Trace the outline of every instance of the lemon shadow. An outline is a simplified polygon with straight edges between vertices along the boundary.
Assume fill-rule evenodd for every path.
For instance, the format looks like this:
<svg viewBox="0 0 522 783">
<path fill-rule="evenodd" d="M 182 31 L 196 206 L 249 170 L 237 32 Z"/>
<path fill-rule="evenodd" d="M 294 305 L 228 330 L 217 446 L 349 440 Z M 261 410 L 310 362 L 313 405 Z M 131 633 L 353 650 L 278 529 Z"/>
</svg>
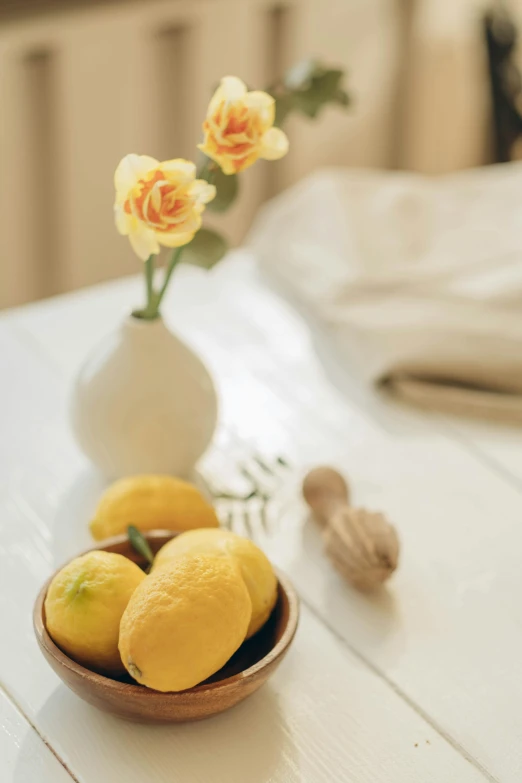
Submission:
<svg viewBox="0 0 522 783">
<path fill-rule="evenodd" d="M 81 552 L 93 547 L 95 543 L 89 531 L 88 526 L 100 497 L 107 486 L 107 482 L 100 473 L 96 472 L 93 468 L 85 468 L 65 491 L 58 502 L 52 529 L 53 540 L 52 544 L 54 564 L 58 567 Z"/>
<path fill-rule="evenodd" d="M 82 701 L 62 685 L 55 690 L 37 714 L 36 724 L 44 736 L 53 738 L 52 746 L 62 760 L 79 779 L 110 783 L 117 779 L 133 783 L 174 780 L 207 783 L 265 783 L 274 779 L 297 783 L 301 781 L 298 759 L 298 751 L 276 695 L 269 684 L 243 702 L 226 712 L 203 721 L 176 725 L 148 725 L 131 723 L 99 711 Z M 27 783 L 27 768 L 23 763 L 24 741 L 12 783 Z"/>
</svg>

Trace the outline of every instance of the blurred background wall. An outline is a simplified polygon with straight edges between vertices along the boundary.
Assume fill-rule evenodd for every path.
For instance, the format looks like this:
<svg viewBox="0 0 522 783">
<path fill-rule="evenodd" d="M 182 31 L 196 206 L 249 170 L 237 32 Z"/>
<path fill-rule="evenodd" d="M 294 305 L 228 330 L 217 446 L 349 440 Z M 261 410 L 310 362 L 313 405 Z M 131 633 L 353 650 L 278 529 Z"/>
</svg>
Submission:
<svg viewBox="0 0 522 783">
<path fill-rule="evenodd" d="M 434 175 L 490 161 L 489 85 L 481 19 L 485 4 L 476 0 L 238 0 L 108 0 L 104 2 L 12 0 L 0 8 L 0 307 L 10 306 L 138 271 L 138 263 L 128 244 L 115 231 L 112 215 L 114 167 L 126 152 L 147 153 L 159 158 L 194 157 L 208 100 L 220 76 L 233 72 L 252 86 L 264 88 L 298 59 L 312 55 L 348 70 L 347 84 L 354 101 L 348 112 L 330 108 L 315 122 L 292 118 L 286 128 L 292 144 L 289 156 L 276 164 L 258 165 L 243 177 L 243 197 L 219 223 L 234 244 L 240 242 L 261 202 L 320 165 L 341 165 L 412 169 Z M 512 0 L 513 11 L 522 18 L 520 0 Z"/>
</svg>

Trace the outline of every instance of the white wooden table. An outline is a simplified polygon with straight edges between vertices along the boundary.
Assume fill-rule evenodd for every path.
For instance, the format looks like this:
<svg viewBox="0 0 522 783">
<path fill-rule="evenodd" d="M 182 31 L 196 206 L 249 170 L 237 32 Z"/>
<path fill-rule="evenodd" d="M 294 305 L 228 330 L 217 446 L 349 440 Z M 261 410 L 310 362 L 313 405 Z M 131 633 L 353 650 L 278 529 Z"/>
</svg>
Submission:
<svg viewBox="0 0 522 783">
<path fill-rule="evenodd" d="M 444 419 L 399 407 L 360 387 L 289 304 L 269 289 L 246 254 L 237 253 L 212 274 L 181 268 L 166 307 L 166 319 L 201 355 L 215 375 L 222 401 L 221 439 L 228 430 L 264 454 L 283 454 L 296 469 L 286 487 L 277 525 L 264 544 L 271 558 L 291 576 L 302 598 L 302 621 L 294 646 L 272 681 L 253 697 L 230 712 L 201 724 L 167 727 L 134 726 L 96 711 L 65 689 L 38 652 L 31 626 L 32 603 L 40 586 L 56 564 L 90 544 L 85 524 L 103 484 L 70 439 L 67 420 L 67 394 L 70 380 L 85 355 L 141 298 L 141 280 L 129 279 L 10 312 L 0 318 L 0 391 L 2 407 L 0 454 L 0 783 L 110 783 L 119 779 L 129 783 L 436 783 L 520 782 L 522 778 L 522 433 Z M 299 479 L 305 467 L 327 461 L 336 464 L 350 477 L 357 503 L 385 510 L 399 530 L 403 544 L 401 565 L 387 592 L 373 599 L 355 593 L 332 571 L 321 552 L 319 538 L 298 496 Z"/>
</svg>

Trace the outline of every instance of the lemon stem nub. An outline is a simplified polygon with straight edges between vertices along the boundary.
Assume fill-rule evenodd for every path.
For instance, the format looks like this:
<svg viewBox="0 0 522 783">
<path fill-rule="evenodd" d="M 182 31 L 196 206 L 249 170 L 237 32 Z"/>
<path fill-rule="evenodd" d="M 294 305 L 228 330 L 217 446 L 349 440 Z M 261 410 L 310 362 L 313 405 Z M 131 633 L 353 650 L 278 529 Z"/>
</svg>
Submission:
<svg viewBox="0 0 522 783">
<path fill-rule="evenodd" d="M 129 672 L 134 679 L 139 680 L 142 676 L 142 672 L 129 658 L 127 668 Z"/>
</svg>

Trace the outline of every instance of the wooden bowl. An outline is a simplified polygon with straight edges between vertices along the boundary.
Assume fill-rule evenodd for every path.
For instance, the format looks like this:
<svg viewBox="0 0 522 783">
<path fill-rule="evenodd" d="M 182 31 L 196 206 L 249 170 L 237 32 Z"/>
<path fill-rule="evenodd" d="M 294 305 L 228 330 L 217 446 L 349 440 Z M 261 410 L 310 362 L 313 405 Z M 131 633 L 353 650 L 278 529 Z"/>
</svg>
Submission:
<svg viewBox="0 0 522 783">
<path fill-rule="evenodd" d="M 270 619 L 259 632 L 244 643 L 222 669 L 202 684 L 185 691 L 168 693 L 158 692 L 136 683 L 129 676 L 115 679 L 91 671 L 68 657 L 53 641 L 47 632 L 44 603 L 52 576 L 43 587 L 36 600 L 33 615 L 34 628 L 40 648 L 50 665 L 67 686 L 83 699 L 101 710 L 138 722 L 175 723 L 202 719 L 224 711 L 238 703 L 260 688 L 281 662 L 293 639 L 298 625 L 299 603 L 296 593 L 287 578 L 278 573 L 278 600 Z M 107 540 L 95 548 L 124 555 L 142 567 L 147 564 L 131 547 L 126 535 Z M 170 531 L 152 531 L 145 535 L 154 554 L 176 534 Z"/>
</svg>

